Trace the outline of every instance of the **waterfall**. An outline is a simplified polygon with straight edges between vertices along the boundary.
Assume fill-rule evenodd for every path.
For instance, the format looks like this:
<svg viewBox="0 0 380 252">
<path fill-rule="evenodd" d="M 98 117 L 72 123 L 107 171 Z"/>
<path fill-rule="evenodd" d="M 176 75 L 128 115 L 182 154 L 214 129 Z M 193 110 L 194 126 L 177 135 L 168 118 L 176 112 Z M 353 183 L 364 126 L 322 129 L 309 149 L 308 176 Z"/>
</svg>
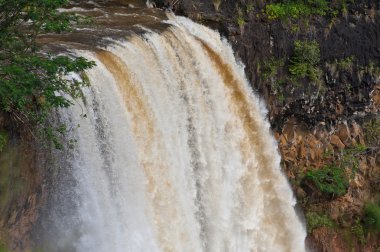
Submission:
<svg viewBox="0 0 380 252">
<path fill-rule="evenodd" d="M 54 220 L 50 224 L 48 251 L 128 251 L 176 251 L 180 252 L 259 251 L 305 251 L 305 230 L 294 209 L 295 200 L 285 177 L 280 170 L 280 157 L 266 117 L 265 107 L 253 92 L 245 76 L 242 64 L 235 59 L 231 46 L 218 33 L 182 17 L 174 17 L 167 21 L 169 28 L 159 33 L 142 27 L 144 32 L 130 36 L 124 40 L 111 40 L 107 47 L 91 50 L 77 50 L 78 54 L 96 62 L 96 67 L 86 72 L 92 86 L 83 90 L 85 98 L 67 110 L 61 111 L 59 116 L 71 129 L 69 137 L 77 140 L 74 150 L 60 157 L 63 173 L 70 174 L 70 178 L 62 179 L 56 191 L 55 202 L 50 214 Z"/>
</svg>

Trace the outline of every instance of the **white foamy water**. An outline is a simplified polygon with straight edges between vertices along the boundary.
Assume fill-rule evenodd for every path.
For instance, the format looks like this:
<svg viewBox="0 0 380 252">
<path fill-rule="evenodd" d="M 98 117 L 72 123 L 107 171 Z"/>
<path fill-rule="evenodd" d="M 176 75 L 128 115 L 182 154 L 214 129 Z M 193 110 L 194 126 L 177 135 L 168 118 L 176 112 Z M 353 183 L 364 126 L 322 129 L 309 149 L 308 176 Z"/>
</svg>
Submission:
<svg viewBox="0 0 380 252">
<path fill-rule="evenodd" d="M 54 215 L 60 217 L 55 220 L 58 232 L 50 250 L 63 251 L 131 251 L 176 251 L 180 252 L 207 251 L 270 251 L 305 251 L 304 241 L 306 233 L 294 210 L 295 201 L 290 188 L 280 169 L 280 159 L 276 144 L 265 116 L 265 108 L 253 93 L 245 76 L 243 66 L 235 60 L 231 46 L 215 32 L 184 18 L 177 17 L 169 21 L 171 28 L 160 34 L 148 31 L 143 35 L 132 36 L 123 42 L 116 41 L 107 48 L 96 51 L 78 51 L 79 54 L 95 61 L 97 65 L 87 73 L 92 86 L 84 91 L 86 98 L 84 104 L 77 104 L 61 115 L 68 125 L 72 125 L 72 135 L 78 142 L 72 154 L 66 157 L 67 170 L 72 173 L 73 184 L 65 190 L 70 203 L 62 202 L 61 212 Z M 69 213 L 64 209 L 70 206 Z"/>
</svg>

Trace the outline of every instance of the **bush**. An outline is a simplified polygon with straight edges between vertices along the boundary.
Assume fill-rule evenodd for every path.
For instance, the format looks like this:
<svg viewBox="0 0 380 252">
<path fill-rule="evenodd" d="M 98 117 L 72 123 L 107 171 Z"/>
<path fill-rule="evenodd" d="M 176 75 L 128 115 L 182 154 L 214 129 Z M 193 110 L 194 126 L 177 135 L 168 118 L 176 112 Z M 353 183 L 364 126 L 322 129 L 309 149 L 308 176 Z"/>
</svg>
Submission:
<svg viewBox="0 0 380 252">
<path fill-rule="evenodd" d="M 365 230 L 363 226 L 360 222 L 359 220 L 356 220 L 354 225 L 351 227 L 351 231 L 358 239 L 361 244 L 365 244 Z"/>
<path fill-rule="evenodd" d="M 307 228 L 307 232 L 310 233 L 316 228 L 324 226 L 327 227 L 331 228 L 335 226 L 335 223 L 326 215 L 320 215 L 314 212 L 310 212 L 306 213 Z"/>
<path fill-rule="evenodd" d="M 374 229 L 376 231 L 380 231 L 380 206 L 376 204 L 372 203 L 365 205 L 364 214 L 364 221 L 367 227 L 370 228 Z"/>
<path fill-rule="evenodd" d="M 347 57 L 338 61 L 337 62 L 338 69 L 342 71 L 342 70 L 347 71 L 348 71 L 352 68 L 353 62 L 355 58 L 354 56 L 349 56 L 351 57 Z"/>
<path fill-rule="evenodd" d="M 330 9 L 328 1 L 324 0 L 308 0 L 306 1 L 290 1 L 282 3 L 276 3 L 270 4 L 265 6 L 265 12 L 268 18 L 272 20 L 277 19 L 286 19 L 290 18 L 294 19 L 298 19 L 302 17 L 307 17 L 311 15 L 321 15 L 323 16 L 327 14 Z"/>
<path fill-rule="evenodd" d="M 345 174 L 343 169 L 332 165 L 329 165 L 319 170 L 308 171 L 305 178 L 311 181 L 315 184 L 319 191 L 334 197 L 335 196 L 340 196 L 344 195 L 347 191 L 348 185 L 349 185 L 348 180 Z"/>
<path fill-rule="evenodd" d="M 320 53 L 319 44 L 315 41 L 298 41 L 300 40 L 294 42 L 294 53 L 290 61 L 289 71 L 292 76 L 297 79 L 308 77 L 311 80 L 315 81 L 319 79 L 321 71 L 318 66 L 320 59 Z"/>
<path fill-rule="evenodd" d="M 275 76 L 281 68 L 283 68 L 285 64 L 285 60 L 283 59 L 277 59 L 273 57 L 271 57 L 266 61 L 264 62 L 263 69 L 263 76 L 264 80 L 268 80 L 267 79 Z"/>
</svg>

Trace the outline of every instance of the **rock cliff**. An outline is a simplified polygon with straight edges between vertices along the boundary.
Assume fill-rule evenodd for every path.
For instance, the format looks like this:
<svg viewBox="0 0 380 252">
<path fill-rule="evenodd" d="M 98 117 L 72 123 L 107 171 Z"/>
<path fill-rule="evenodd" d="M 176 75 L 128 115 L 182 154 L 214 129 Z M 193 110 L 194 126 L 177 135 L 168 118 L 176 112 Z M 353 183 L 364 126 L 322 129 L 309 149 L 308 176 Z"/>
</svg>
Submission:
<svg viewBox="0 0 380 252">
<path fill-rule="evenodd" d="M 305 214 L 308 227 L 308 236 L 307 241 L 311 249 L 317 251 L 378 251 L 380 244 L 378 232 L 367 229 L 365 207 L 371 203 L 380 204 L 380 158 L 379 144 L 380 122 L 379 112 L 380 104 L 380 14 L 378 3 L 370 1 L 361 1 L 340 3 L 332 1 L 330 14 L 275 18 L 271 17 L 265 1 L 199 1 L 195 0 L 181 2 L 176 8 L 176 12 L 219 30 L 233 45 L 237 55 L 246 66 L 246 72 L 254 88 L 265 100 L 269 109 L 269 118 L 279 144 L 283 168 L 289 179 L 297 197 L 299 205 Z M 331 176 L 327 171 L 329 166 L 343 171 L 347 185 L 341 194 L 325 193 L 326 186 L 332 186 L 340 177 Z M 306 74 L 301 76 L 297 75 L 301 62 L 300 58 L 309 62 L 301 66 L 311 67 L 310 73 L 315 72 L 316 76 Z M 327 179 L 327 183 L 321 184 L 314 178 L 323 174 Z M 307 58 L 317 58 L 313 64 Z M 215 4 L 221 2 L 216 11 Z"/>
</svg>

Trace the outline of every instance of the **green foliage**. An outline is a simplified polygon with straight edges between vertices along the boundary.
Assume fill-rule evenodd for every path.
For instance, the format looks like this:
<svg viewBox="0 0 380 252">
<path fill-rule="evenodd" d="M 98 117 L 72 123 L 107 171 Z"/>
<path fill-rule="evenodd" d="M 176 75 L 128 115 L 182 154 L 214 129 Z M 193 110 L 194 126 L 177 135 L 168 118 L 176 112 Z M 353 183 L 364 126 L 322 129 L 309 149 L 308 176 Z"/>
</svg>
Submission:
<svg viewBox="0 0 380 252">
<path fill-rule="evenodd" d="M 354 0 L 338 0 L 334 2 L 333 7 L 335 12 L 339 12 L 343 14 L 343 15 L 347 15 L 348 11 L 348 4 L 353 3 L 354 3 Z"/>
<path fill-rule="evenodd" d="M 354 225 L 351 227 L 351 231 L 357 238 L 361 244 L 365 244 L 366 240 L 365 239 L 365 229 L 361 223 L 360 224 L 360 220 L 356 220 Z"/>
<path fill-rule="evenodd" d="M 237 14 L 236 21 L 240 28 L 242 28 L 245 24 L 246 22 L 245 21 L 243 12 L 241 8 L 237 8 Z"/>
<path fill-rule="evenodd" d="M 337 61 L 337 65 L 340 71 L 341 70 L 349 71 L 352 67 L 353 62 L 355 58 L 354 56 L 350 56 L 340 60 L 341 61 Z"/>
<path fill-rule="evenodd" d="M 377 66 L 377 64 L 371 61 L 367 67 L 366 66 L 366 71 L 372 75 L 375 75 L 377 78 L 380 74 L 380 67 Z"/>
<path fill-rule="evenodd" d="M 266 79 L 273 77 L 277 74 L 280 69 L 280 68 L 284 67 L 285 61 L 284 59 L 279 59 L 272 57 L 263 63 L 263 78 Z"/>
<path fill-rule="evenodd" d="M 347 191 L 348 185 L 348 180 L 342 168 L 331 165 L 328 165 L 318 170 L 307 171 L 305 178 L 310 180 L 317 186 L 318 190 L 331 196 L 340 196 L 344 195 Z"/>
<path fill-rule="evenodd" d="M 303 41 L 297 40 L 294 44 L 294 53 L 290 61 L 289 71 L 293 78 L 298 79 L 306 77 L 313 81 L 317 81 L 320 77 L 321 71 L 318 66 L 320 59 L 320 51 L 319 44 L 315 41 Z"/>
<path fill-rule="evenodd" d="M 88 82 L 64 77 L 71 72 L 81 72 L 91 67 L 95 64 L 81 57 L 55 56 L 42 52 L 35 39 L 40 33 L 69 31 L 72 23 L 79 19 L 72 14 L 60 13 L 56 9 L 67 3 L 67 0 L 16 0 L 12 1 L 0 0 L 0 109 L 10 114 L 12 119 L 19 123 L 37 126 L 43 126 L 51 109 L 67 107 L 72 104 L 71 98 L 77 98 L 81 96 L 81 88 L 88 85 Z"/>
<path fill-rule="evenodd" d="M 3 132 L 0 131 L 0 152 L 2 152 L 4 148 L 8 141 L 8 137 L 7 133 Z"/>
<path fill-rule="evenodd" d="M 266 5 L 265 12 L 268 18 L 272 20 L 277 19 L 298 19 L 302 17 L 307 17 L 311 15 L 319 15 L 323 16 L 327 14 L 330 9 L 328 1 L 324 0 L 308 0 L 304 1 L 296 0 L 292 0 L 283 2 L 270 4 Z"/>
<path fill-rule="evenodd" d="M 0 252 L 8 252 L 9 251 L 4 245 L 0 245 Z"/>
<path fill-rule="evenodd" d="M 317 213 L 313 212 L 309 212 L 307 213 L 306 214 L 307 228 L 307 232 L 310 233 L 316 228 L 321 227 L 327 227 L 332 228 L 336 225 L 335 224 L 327 215 L 320 215 Z"/>
<path fill-rule="evenodd" d="M 365 214 L 364 221 L 366 226 L 376 231 L 380 231 L 380 205 L 372 203 L 365 205 L 364 214 Z"/>
</svg>

